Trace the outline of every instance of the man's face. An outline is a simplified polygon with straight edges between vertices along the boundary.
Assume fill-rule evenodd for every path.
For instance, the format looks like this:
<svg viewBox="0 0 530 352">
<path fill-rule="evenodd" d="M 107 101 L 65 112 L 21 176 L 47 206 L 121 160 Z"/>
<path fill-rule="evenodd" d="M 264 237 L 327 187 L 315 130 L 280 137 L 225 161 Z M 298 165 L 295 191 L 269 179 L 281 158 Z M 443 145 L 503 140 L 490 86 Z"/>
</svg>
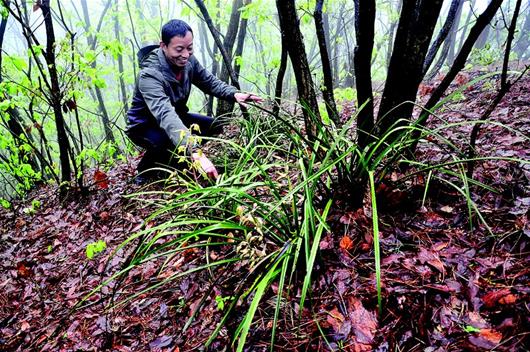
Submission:
<svg viewBox="0 0 530 352">
<path fill-rule="evenodd" d="M 193 53 L 193 34 L 188 31 L 184 37 L 174 36 L 171 40 L 168 45 L 162 42 L 160 44 L 163 51 L 169 63 L 175 66 L 180 67 L 184 67 Z"/>
</svg>

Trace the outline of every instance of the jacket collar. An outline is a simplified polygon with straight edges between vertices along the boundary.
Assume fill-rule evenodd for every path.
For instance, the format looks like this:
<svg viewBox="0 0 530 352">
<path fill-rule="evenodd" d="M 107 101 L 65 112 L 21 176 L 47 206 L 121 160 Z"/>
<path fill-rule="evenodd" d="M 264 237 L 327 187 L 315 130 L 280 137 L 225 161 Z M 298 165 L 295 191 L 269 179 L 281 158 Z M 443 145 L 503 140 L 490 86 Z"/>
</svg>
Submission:
<svg viewBox="0 0 530 352">
<path fill-rule="evenodd" d="M 162 49 L 158 49 L 158 54 L 157 52 L 159 62 L 160 64 L 161 71 L 165 79 L 171 82 L 176 82 L 181 83 L 175 79 L 175 74 L 166 58 L 164 53 Z M 189 74 L 190 68 L 191 63 L 188 61 L 188 62 L 184 68 L 184 72 L 183 83 L 187 82 L 189 78 Z"/>
</svg>

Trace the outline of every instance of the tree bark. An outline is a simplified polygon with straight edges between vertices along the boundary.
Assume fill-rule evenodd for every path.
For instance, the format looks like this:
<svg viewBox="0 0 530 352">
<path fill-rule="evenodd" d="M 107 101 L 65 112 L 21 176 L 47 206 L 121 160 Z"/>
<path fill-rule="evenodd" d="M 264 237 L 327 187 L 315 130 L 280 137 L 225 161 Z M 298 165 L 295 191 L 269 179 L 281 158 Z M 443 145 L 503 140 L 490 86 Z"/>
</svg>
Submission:
<svg viewBox="0 0 530 352">
<path fill-rule="evenodd" d="M 525 59 L 530 57 L 530 0 L 527 3 L 525 20 L 520 32 L 519 37 L 513 50 L 517 53 L 519 59 Z"/>
<path fill-rule="evenodd" d="M 123 114 L 125 122 L 127 122 L 128 101 L 127 92 L 125 85 L 124 78 L 124 73 L 123 56 L 121 51 L 119 51 L 117 59 L 118 63 L 119 81 L 122 102 L 123 108 L 124 113 Z M 116 12 L 114 18 L 114 29 L 116 40 L 121 43 L 120 35 L 121 31 L 120 26 L 118 14 L 118 8 L 119 4 L 118 0 L 115 1 Z"/>
<path fill-rule="evenodd" d="M 55 35 L 54 31 L 50 5 L 50 0 L 42 0 L 40 5 L 43 15 L 47 38 L 45 58 L 47 64 L 49 76 L 51 84 L 51 90 L 49 93 L 50 99 L 50 103 L 54 112 L 55 122 L 59 148 L 59 153 L 61 168 L 61 181 L 65 184 L 61 186 L 61 192 L 63 196 L 67 185 L 71 180 L 70 149 L 70 143 L 66 131 L 64 118 L 61 107 L 62 94 L 59 83 L 55 60 Z"/>
<path fill-rule="evenodd" d="M 455 26 L 455 20 L 463 4 L 463 0 L 452 0 L 450 8 L 446 19 L 436 38 L 430 48 L 427 54 L 425 61 L 423 70 L 425 75 L 429 69 L 441 45 L 445 40 Z"/>
<path fill-rule="evenodd" d="M 442 50 L 435 64 L 430 71 L 423 80 L 430 80 L 439 72 L 445 62 L 449 66 L 451 66 L 454 60 L 455 42 L 457 31 L 457 27 L 461 14 L 463 6 L 460 6 L 456 14 L 455 23 L 452 27 L 447 38 L 444 40 Z M 427 67 L 426 74 L 429 69 Z"/>
<path fill-rule="evenodd" d="M 229 69 L 233 69 L 232 62 L 234 57 L 233 54 L 233 50 L 239 28 L 240 17 L 240 13 L 239 9 L 243 6 L 243 0 L 233 0 L 232 10 L 226 34 L 225 35 L 223 43 L 224 48 L 229 58 L 229 62 L 223 62 L 219 79 L 229 84 Z M 219 99 L 216 114 L 216 116 L 227 116 L 232 112 L 233 104 Z M 234 71 L 235 79 L 237 82 L 237 76 Z"/>
<path fill-rule="evenodd" d="M 221 40 L 219 34 L 203 1 L 204 0 L 195 0 L 198 7 L 214 39 L 216 44 L 220 51 L 223 59 L 223 62 L 228 70 L 230 78 L 232 79 L 232 83 L 239 91 L 240 87 L 237 78 L 234 72 L 230 63 L 231 62 L 229 52 L 228 54 Z"/>
<path fill-rule="evenodd" d="M 511 22 L 508 31 L 508 36 L 506 42 L 506 46 L 504 55 L 502 71 L 500 83 L 500 88 L 495 98 L 482 115 L 480 121 L 485 121 L 489 118 L 496 107 L 512 86 L 514 82 L 509 82 L 507 79 L 509 60 L 511 49 L 521 5 L 521 0 L 517 0 Z M 473 127 L 470 138 L 470 143 L 468 153 L 468 159 L 473 159 L 476 154 L 475 146 L 477 137 L 480 130 L 481 124 L 477 123 Z M 471 178 L 473 177 L 475 161 L 470 161 L 468 164 L 467 177 Z M 522 78 L 525 73 L 524 71 L 518 78 Z"/>
<path fill-rule="evenodd" d="M 322 13 L 322 9 L 324 0 L 317 0 L 314 12 L 315 26 L 319 47 L 322 66 L 324 84 L 322 90 L 323 97 L 326 105 L 326 109 L 329 117 L 335 124 L 337 126 L 339 126 L 340 122 L 333 91 L 333 75 L 328 52 L 326 35 L 324 28 L 324 23 Z"/>
<path fill-rule="evenodd" d="M 281 100 L 283 88 L 283 82 L 285 75 L 287 66 L 288 54 L 287 49 L 287 45 L 284 41 L 283 35 L 281 41 L 281 57 L 280 64 L 277 75 L 276 79 L 275 92 L 275 103 L 272 110 L 274 116 L 278 116 L 280 110 L 281 104 Z"/>
<path fill-rule="evenodd" d="M 419 85 L 423 77 L 423 68 L 425 58 L 441 8 L 443 0 L 424 1 L 420 0 L 404 0 L 394 46 L 384 90 L 380 105 L 378 116 L 378 135 L 383 137 L 392 127 L 406 123 L 402 119 L 410 119 L 413 109 L 413 103 L 405 103 L 415 101 Z"/>
<path fill-rule="evenodd" d="M 393 20 L 395 21 L 392 21 L 390 26 L 388 40 L 388 48 L 387 50 L 386 57 L 387 69 L 390 65 L 390 61 L 392 53 L 392 48 L 393 46 L 395 33 L 398 22 L 398 20 Z M 396 12 L 399 13 L 401 12 L 402 2 L 404 1 L 400 0 L 397 0 L 396 5 Z"/>
<path fill-rule="evenodd" d="M 484 11 L 477 19 L 463 45 L 452 66 L 440 84 L 436 88 L 431 95 L 425 107 L 425 111 L 432 111 L 456 76 L 464 67 L 467 59 L 477 39 L 484 29 L 491 21 L 504 0 L 492 0 Z M 426 123 L 430 114 L 429 112 L 423 112 L 420 116 L 417 122 L 418 126 L 425 126 Z M 417 139 L 419 138 L 420 132 L 416 132 L 412 135 L 416 141 L 414 145 L 411 146 L 411 150 L 414 151 L 417 145 Z"/>
<path fill-rule="evenodd" d="M 316 136 L 316 130 L 313 121 L 314 117 L 320 121 L 319 110 L 308 61 L 303 40 L 302 34 L 299 27 L 299 20 L 297 16 L 294 0 L 276 0 L 276 5 L 279 17 L 282 40 L 286 45 L 295 76 L 297 84 L 299 98 L 303 111 L 306 133 L 311 140 Z"/>
<path fill-rule="evenodd" d="M 101 122 L 103 126 L 105 133 L 105 140 L 110 143 L 116 144 L 114 136 L 112 130 L 108 113 L 105 104 L 102 93 L 100 88 L 94 85 L 95 94 L 98 102 L 98 106 L 100 111 Z M 96 47 L 97 43 L 97 38 L 90 32 L 91 28 L 90 18 L 88 10 L 88 6 L 86 0 L 81 0 L 81 4 L 82 6 L 85 23 L 85 29 L 88 33 L 87 40 L 89 46 L 93 51 Z M 99 31 L 103 22 L 103 19 L 109 7 L 110 7 L 111 1 L 107 0 L 107 3 L 101 15 L 96 32 Z M 97 65 L 96 59 L 89 65 L 96 70 Z"/>
<path fill-rule="evenodd" d="M 374 44 L 376 5 L 375 0 L 355 0 L 355 22 L 356 44 L 354 51 L 354 70 L 356 82 L 358 112 L 357 123 L 358 144 L 361 151 L 371 142 L 374 124 L 374 114 L 373 95 L 371 65 L 371 60 Z"/>
</svg>

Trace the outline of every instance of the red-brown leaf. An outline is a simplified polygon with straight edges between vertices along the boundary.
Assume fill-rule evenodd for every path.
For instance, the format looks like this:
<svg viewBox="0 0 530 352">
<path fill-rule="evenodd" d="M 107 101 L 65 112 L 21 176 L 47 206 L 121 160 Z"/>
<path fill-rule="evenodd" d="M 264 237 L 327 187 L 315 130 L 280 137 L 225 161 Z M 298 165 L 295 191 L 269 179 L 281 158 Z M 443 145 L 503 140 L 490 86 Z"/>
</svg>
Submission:
<svg viewBox="0 0 530 352">
<path fill-rule="evenodd" d="M 108 179 L 107 174 L 100 170 L 96 170 L 93 177 L 95 184 L 101 189 L 107 189 L 109 185 L 108 184 Z"/>
</svg>

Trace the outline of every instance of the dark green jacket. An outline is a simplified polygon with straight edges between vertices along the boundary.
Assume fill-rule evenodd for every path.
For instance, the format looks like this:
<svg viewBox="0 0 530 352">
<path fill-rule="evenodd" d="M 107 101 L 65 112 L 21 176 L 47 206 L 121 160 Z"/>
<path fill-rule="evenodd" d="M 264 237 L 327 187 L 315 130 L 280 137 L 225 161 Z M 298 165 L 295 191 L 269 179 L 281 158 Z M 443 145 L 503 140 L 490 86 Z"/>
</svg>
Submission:
<svg viewBox="0 0 530 352">
<path fill-rule="evenodd" d="M 128 112 L 129 129 L 142 124 L 157 124 L 164 130 L 175 145 L 186 145 L 190 133 L 188 129 L 183 123 L 179 116 L 188 112 L 187 104 L 192 84 L 196 86 L 205 93 L 229 101 L 235 102 L 234 95 L 237 91 L 235 87 L 229 85 L 218 79 L 202 66 L 195 57 L 191 56 L 184 70 L 183 78 L 180 82 L 175 78 L 175 74 L 168 63 L 162 50 L 158 48 L 152 51 L 140 63 L 141 70 L 137 80 L 131 107 Z"/>
</svg>

